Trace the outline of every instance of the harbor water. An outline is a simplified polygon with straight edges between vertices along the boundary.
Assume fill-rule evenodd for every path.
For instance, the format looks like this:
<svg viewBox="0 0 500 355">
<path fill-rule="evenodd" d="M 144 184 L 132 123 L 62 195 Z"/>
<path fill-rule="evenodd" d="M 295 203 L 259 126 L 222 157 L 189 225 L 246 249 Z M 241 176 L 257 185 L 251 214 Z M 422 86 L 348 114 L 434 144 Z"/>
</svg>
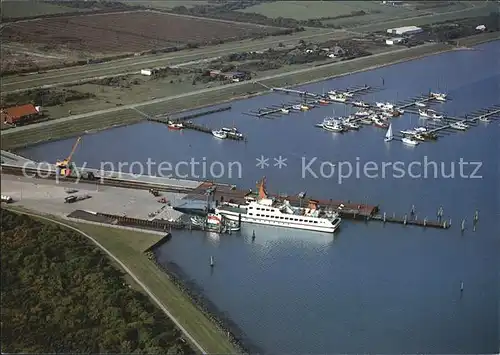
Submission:
<svg viewBox="0 0 500 355">
<path fill-rule="evenodd" d="M 297 96 L 274 93 L 232 103 L 232 110 L 195 119 L 215 129 L 234 125 L 248 137 L 248 142 L 219 140 L 207 134 L 191 131 L 169 131 L 165 125 L 148 122 L 86 135 L 74 156 L 74 162 L 96 168 L 107 162 L 117 168 L 119 162 L 169 162 L 173 167 L 179 162 L 192 160 L 214 166 L 213 162 L 221 162 L 207 178 L 251 188 L 265 174 L 269 191 L 293 194 L 305 191 L 308 196 L 381 205 L 381 210 L 403 216 L 414 205 L 418 218 L 436 219 L 436 212 L 442 205 L 445 219 L 452 218 L 452 229 L 436 230 L 397 225 L 344 221 L 336 236 L 269 227 L 246 225 L 240 233 L 220 236 L 198 232 L 174 232 L 173 239 L 156 251 L 160 262 L 176 263 L 217 307 L 241 328 L 251 342 L 270 353 L 403 353 L 415 352 L 438 353 L 497 353 L 500 332 L 498 320 L 499 280 L 498 256 L 500 248 L 499 121 L 478 124 L 467 131 L 447 134 L 435 141 L 410 148 L 397 141 L 384 143 L 385 130 L 365 125 L 357 132 L 336 134 L 313 127 L 326 116 L 350 114 L 353 110 L 341 103 L 271 119 L 246 116 L 244 112 L 297 100 Z M 383 101 L 397 102 L 433 91 L 447 92 L 451 100 L 431 107 L 456 117 L 500 103 L 500 45 L 499 41 L 478 46 L 475 50 L 454 51 L 300 87 L 310 93 L 366 85 L 380 87 L 379 91 L 360 97 L 367 102 Z M 65 151 L 70 151 L 74 139 L 40 145 L 20 151 L 22 155 L 37 160 L 53 162 Z M 423 124 L 417 115 L 407 114 L 392 120 L 393 132 Z M 270 165 L 261 169 L 255 165 L 262 155 Z M 479 221 L 474 232 L 472 222 L 475 210 L 479 210 Z M 215 268 L 209 268 L 210 256 L 215 258 Z M 275 166 L 280 155 L 286 166 Z M 181 177 L 190 172 L 182 164 Z M 466 230 L 461 233 L 460 224 L 464 218 Z M 394 171 L 396 161 L 404 172 Z"/>
</svg>

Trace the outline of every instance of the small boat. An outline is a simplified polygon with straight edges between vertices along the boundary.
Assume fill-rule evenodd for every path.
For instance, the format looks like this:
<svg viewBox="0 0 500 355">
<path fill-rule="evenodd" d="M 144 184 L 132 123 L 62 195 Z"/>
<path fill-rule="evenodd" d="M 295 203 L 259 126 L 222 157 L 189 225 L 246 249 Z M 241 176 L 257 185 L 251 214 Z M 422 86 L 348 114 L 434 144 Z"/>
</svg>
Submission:
<svg viewBox="0 0 500 355">
<path fill-rule="evenodd" d="M 301 106 L 299 103 L 298 105 L 294 105 L 293 104 L 292 109 L 300 111 L 301 110 Z"/>
<path fill-rule="evenodd" d="M 285 108 L 281 108 L 281 113 L 285 114 L 289 114 L 290 110 Z"/>
<path fill-rule="evenodd" d="M 341 123 L 348 129 L 358 130 L 360 127 L 359 125 L 355 123 L 348 120 L 344 121 Z"/>
<path fill-rule="evenodd" d="M 454 123 L 450 123 L 450 127 L 454 129 L 465 131 L 466 130 L 470 127 L 462 122 L 452 122 Z"/>
<path fill-rule="evenodd" d="M 335 132 L 339 133 L 344 131 L 345 129 L 343 125 L 339 122 L 336 120 L 330 120 L 332 121 L 328 121 L 323 124 L 323 129 L 327 130 L 328 131 Z"/>
<path fill-rule="evenodd" d="M 180 130 L 184 128 L 183 124 L 181 123 L 176 123 L 169 121 L 168 124 L 168 128 L 174 130 Z"/>
<path fill-rule="evenodd" d="M 212 133 L 214 137 L 221 139 L 226 139 L 227 137 L 227 133 L 225 131 L 221 130 L 213 130 Z"/>
<path fill-rule="evenodd" d="M 348 92 L 343 92 L 342 94 L 347 97 L 353 97 L 354 95 L 355 94 L 350 92 L 346 91 Z"/>
<path fill-rule="evenodd" d="M 394 105 L 388 102 L 385 103 L 381 102 L 376 102 L 376 105 L 379 109 L 384 110 L 392 110 L 394 109 Z"/>
<path fill-rule="evenodd" d="M 426 141 L 426 138 L 420 134 L 416 133 L 418 134 L 414 134 L 413 137 L 415 139 L 421 141 Z"/>
<path fill-rule="evenodd" d="M 319 99 L 318 102 L 319 104 L 324 105 L 328 105 L 329 103 L 329 101 L 325 99 Z"/>
<path fill-rule="evenodd" d="M 238 138 L 243 138 L 243 134 L 237 130 L 237 129 L 233 127 L 234 128 L 225 128 L 225 127 L 220 130 L 223 131 L 229 136 L 232 136 Z"/>
<path fill-rule="evenodd" d="M 415 146 L 419 144 L 419 142 L 411 138 L 407 137 L 403 137 L 401 140 L 403 143 L 411 146 Z"/>
<path fill-rule="evenodd" d="M 331 90 L 326 93 L 329 95 L 337 95 L 337 91 L 335 90 Z"/>
<path fill-rule="evenodd" d="M 412 136 L 419 133 L 416 132 L 418 131 L 412 130 L 401 130 L 400 133 L 404 135 L 408 135 Z"/>
<path fill-rule="evenodd" d="M 372 117 L 373 124 L 378 127 L 381 128 L 388 128 L 389 125 L 385 122 L 379 118 L 377 117 L 373 118 Z"/>
<path fill-rule="evenodd" d="M 422 102 L 418 101 L 416 101 L 415 104 L 417 107 L 426 107 L 426 104 Z"/>
<path fill-rule="evenodd" d="M 428 132 L 428 128 L 426 127 L 420 126 L 422 127 L 415 127 L 414 130 L 416 132 L 425 133 L 423 132 Z"/>
<path fill-rule="evenodd" d="M 310 109 L 311 108 L 307 105 L 303 104 L 304 105 L 300 105 L 300 109 L 303 111 L 306 111 Z"/>
<path fill-rule="evenodd" d="M 370 125 L 374 122 L 371 119 L 367 118 L 363 118 L 359 120 L 359 122 L 365 125 Z"/>
<path fill-rule="evenodd" d="M 352 105 L 358 107 L 366 108 L 371 107 L 368 104 L 361 101 L 354 101 L 353 100 Z"/>
<path fill-rule="evenodd" d="M 438 93 L 432 92 L 430 93 L 430 97 L 431 97 L 438 101 L 442 101 L 443 102 L 447 100 L 447 94 L 442 93 Z"/>
<path fill-rule="evenodd" d="M 390 124 L 388 129 L 386 133 L 384 141 L 387 142 L 392 141 L 394 137 L 393 138 L 392 124 Z"/>
<path fill-rule="evenodd" d="M 492 121 L 487 117 L 481 116 L 479 119 L 481 122 L 488 123 Z"/>
<path fill-rule="evenodd" d="M 329 95 L 330 100 L 338 102 L 346 102 L 347 99 L 345 95 L 341 94 L 337 94 L 333 95 Z"/>
<path fill-rule="evenodd" d="M 444 116 L 439 114 L 435 111 L 430 109 L 425 109 L 423 110 L 419 109 L 419 116 L 423 118 L 430 118 L 439 120 L 443 118 Z"/>
<path fill-rule="evenodd" d="M 359 110 L 361 111 L 357 111 L 354 115 L 360 117 L 365 117 L 370 116 L 373 112 L 366 110 Z"/>
</svg>

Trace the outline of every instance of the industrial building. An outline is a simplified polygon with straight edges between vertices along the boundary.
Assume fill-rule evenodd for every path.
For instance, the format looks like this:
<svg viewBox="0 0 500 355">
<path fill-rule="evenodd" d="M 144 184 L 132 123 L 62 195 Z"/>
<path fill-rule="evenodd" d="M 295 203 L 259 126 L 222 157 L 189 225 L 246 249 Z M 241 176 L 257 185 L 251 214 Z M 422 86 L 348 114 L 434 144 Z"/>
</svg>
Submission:
<svg viewBox="0 0 500 355">
<path fill-rule="evenodd" d="M 400 36 L 405 35 L 411 35 L 423 32 L 423 29 L 419 27 L 415 26 L 405 26 L 407 27 L 402 27 L 389 29 L 388 28 L 387 33 Z"/>
</svg>

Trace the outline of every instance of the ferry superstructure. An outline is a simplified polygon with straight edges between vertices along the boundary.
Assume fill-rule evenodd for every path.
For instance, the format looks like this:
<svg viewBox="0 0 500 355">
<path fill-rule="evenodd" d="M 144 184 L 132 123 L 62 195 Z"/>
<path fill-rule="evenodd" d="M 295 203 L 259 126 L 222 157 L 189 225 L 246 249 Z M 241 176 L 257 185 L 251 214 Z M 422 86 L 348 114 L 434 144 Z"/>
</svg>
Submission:
<svg viewBox="0 0 500 355">
<path fill-rule="evenodd" d="M 268 197 L 264 187 L 264 179 L 259 186 L 259 195 L 257 200 L 248 202 L 247 204 L 241 205 L 226 203 L 219 205 L 216 209 L 216 213 L 221 215 L 230 220 L 235 221 L 240 221 L 244 223 L 252 223 L 268 225 L 328 233 L 334 233 L 340 225 L 341 219 L 338 213 L 330 211 L 324 211 L 320 209 L 315 201 L 309 201 L 307 208 L 294 207 L 287 200 L 279 201 Z"/>
</svg>

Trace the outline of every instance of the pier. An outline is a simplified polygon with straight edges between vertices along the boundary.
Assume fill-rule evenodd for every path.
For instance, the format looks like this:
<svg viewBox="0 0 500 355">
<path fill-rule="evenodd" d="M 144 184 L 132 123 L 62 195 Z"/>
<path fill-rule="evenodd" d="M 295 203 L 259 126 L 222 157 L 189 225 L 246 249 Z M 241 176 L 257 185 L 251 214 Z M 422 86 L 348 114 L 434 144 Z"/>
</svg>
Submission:
<svg viewBox="0 0 500 355">
<path fill-rule="evenodd" d="M 263 86 L 272 91 L 298 95 L 301 99 L 297 101 L 269 107 L 262 108 L 256 111 L 252 111 L 244 114 L 260 118 L 275 118 L 284 115 L 297 112 L 312 110 L 316 105 L 329 105 L 335 103 L 351 104 L 351 100 L 346 100 L 346 102 L 341 102 L 329 99 L 327 94 L 323 94 L 278 87 L 269 87 L 260 83 Z M 360 87 L 356 87 L 340 90 L 334 90 L 339 94 L 346 94 L 351 96 L 373 92 L 376 88 L 366 85 Z M 301 105 L 300 109 L 295 108 Z"/>
<path fill-rule="evenodd" d="M 175 118 L 172 118 L 172 116 L 159 116 L 153 117 L 147 116 L 147 120 L 153 122 L 161 123 L 166 125 L 175 124 L 182 124 L 182 129 L 188 129 L 200 132 L 207 133 L 212 135 L 213 129 L 209 127 L 203 125 L 197 124 L 191 121 L 192 119 L 212 114 L 226 111 L 231 110 L 232 106 L 225 106 L 215 109 L 207 110 L 195 113 L 190 114 Z M 227 134 L 227 139 L 242 141 L 246 141 L 246 137 L 231 134 Z"/>
</svg>

